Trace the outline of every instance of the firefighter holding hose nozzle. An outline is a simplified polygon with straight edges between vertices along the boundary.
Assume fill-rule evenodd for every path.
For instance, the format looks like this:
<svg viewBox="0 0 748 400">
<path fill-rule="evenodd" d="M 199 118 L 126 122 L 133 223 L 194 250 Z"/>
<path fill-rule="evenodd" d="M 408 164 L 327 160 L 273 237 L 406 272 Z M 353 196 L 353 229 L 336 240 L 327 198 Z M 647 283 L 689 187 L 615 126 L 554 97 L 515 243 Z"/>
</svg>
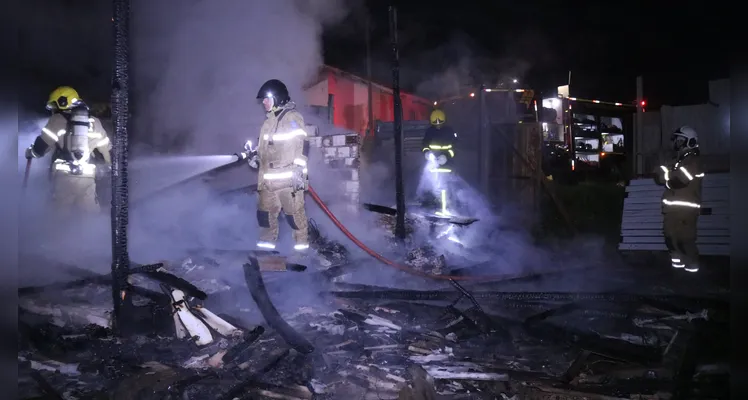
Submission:
<svg viewBox="0 0 748 400">
<path fill-rule="evenodd" d="M 684 126 L 677 129 L 671 136 L 675 158 L 667 165 L 661 165 L 655 175 L 655 182 L 659 185 L 665 185 L 665 190 L 662 198 L 663 230 L 666 246 L 670 254 L 672 267 L 695 273 L 699 270 L 699 254 L 696 242 L 697 238 L 697 223 L 701 207 L 702 180 L 705 175 L 701 165 L 700 153 L 697 132 L 688 126 Z"/>
<path fill-rule="evenodd" d="M 52 161 L 50 174 L 53 186 L 53 206 L 62 211 L 77 210 L 94 213 L 101 211 L 96 193 L 96 185 L 97 169 L 107 169 L 111 164 L 111 143 L 100 120 L 90 115 L 88 106 L 84 103 L 75 89 L 67 86 L 60 86 L 50 94 L 46 107 L 52 114 L 33 144 L 26 149 L 25 155 L 28 160 L 42 157 L 52 150 Z"/>
<path fill-rule="evenodd" d="M 437 214 L 449 215 L 447 186 L 449 182 L 449 175 L 452 171 L 451 166 L 455 154 L 453 148 L 458 134 L 448 125 L 446 125 L 446 118 L 445 114 L 442 110 L 436 109 L 431 112 L 430 119 L 431 126 L 426 130 L 423 142 L 423 153 L 427 162 L 427 168 L 430 174 L 432 180 L 432 195 L 438 199 L 439 210 Z"/>
<path fill-rule="evenodd" d="M 305 192 L 308 188 L 308 174 L 307 163 L 309 152 L 309 144 L 303 116 L 296 108 L 284 83 L 275 78 L 264 83 L 258 91 L 257 98 L 261 100 L 266 112 L 266 119 L 261 128 L 256 149 L 250 141 L 245 144 L 245 155 L 251 167 L 258 169 L 258 200 L 257 219 L 260 230 L 257 248 L 275 250 L 279 229 L 278 217 L 282 211 L 286 220 L 293 231 L 294 249 L 298 254 L 306 254 L 310 247 L 309 238 L 308 222 L 305 211 Z M 325 264 L 325 260 L 321 258 L 320 263 Z"/>
</svg>

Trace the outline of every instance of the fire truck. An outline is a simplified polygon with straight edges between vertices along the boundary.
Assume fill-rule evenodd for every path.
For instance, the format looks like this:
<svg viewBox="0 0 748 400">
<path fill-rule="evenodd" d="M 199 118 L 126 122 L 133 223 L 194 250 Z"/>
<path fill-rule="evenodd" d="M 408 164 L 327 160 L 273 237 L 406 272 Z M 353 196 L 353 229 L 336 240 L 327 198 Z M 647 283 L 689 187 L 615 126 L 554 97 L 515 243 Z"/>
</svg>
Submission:
<svg viewBox="0 0 748 400">
<path fill-rule="evenodd" d="M 632 138 L 636 108 L 634 103 L 613 102 L 564 96 L 562 89 L 557 97 L 542 99 L 541 121 L 544 143 L 544 167 L 549 175 L 570 171 L 577 179 L 591 177 L 617 179 L 622 179 L 632 151 Z"/>
</svg>

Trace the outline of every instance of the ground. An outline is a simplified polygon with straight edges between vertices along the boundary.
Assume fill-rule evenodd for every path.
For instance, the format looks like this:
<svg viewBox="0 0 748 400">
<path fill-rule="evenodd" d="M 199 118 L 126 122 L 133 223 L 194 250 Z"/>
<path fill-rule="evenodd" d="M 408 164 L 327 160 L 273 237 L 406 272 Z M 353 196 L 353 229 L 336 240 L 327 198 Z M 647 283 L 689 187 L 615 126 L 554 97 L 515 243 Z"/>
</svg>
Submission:
<svg viewBox="0 0 748 400">
<path fill-rule="evenodd" d="M 249 295 L 250 279 L 212 278 L 226 264 L 209 262 L 206 256 L 166 264 L 166 271 L 189 281 L 208 294 L 204 302 L 190 297 L 191 305 L 202 304 L 244 330 L 241 336 L 223 337 L 214 333 L 215 342 L 203 347 L 175 338 L 169 303 L 149 302 L 139 296 L 140 331 L 126 337 L 116 337 L 109 328 L 111 297 L 107 283 L 89 283 L 66 289 L 49 287 L 42 291 L 26 289 L 20 293 L 19 390 L 23 398 L 112 399 L 325 399 L 629 399 L 726 398 L 729 305 L 723 283 L 708 284 L 704 274 L 698 278 L 659 268 L 612 264 L 487 283 L 432 283 L 433 290 L 418 291 L 353 283 L 358 269 L 379 267 L 359 258 L 347 266 L 325 272 L 264 272 L 265 287 L 290 328 L 313 345 L 312 353 L 290 344 L 287 335 L 268 324 L 258 311 L 257 298 Z M 558 282 L 576 280 L 598 290 L 559 291 Z M 133 275 L 130 282 L 157 292 L 159 286 L 145 276 Z M 423 279 L 402 274 L 401 280 Z M 315 288 L 300 295 L 299 288 Z"/>
</svg>

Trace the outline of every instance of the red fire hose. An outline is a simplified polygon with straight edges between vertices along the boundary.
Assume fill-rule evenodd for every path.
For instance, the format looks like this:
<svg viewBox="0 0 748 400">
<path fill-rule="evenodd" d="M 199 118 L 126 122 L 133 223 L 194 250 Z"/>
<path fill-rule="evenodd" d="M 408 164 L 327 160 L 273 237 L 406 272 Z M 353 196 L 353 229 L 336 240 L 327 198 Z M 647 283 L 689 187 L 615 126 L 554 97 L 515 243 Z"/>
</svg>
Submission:
<svg viewBox="0 0 748 400">
<path fill-rule="evenodd" d="M 507 280 L 530 277 L 534 275 L 539 275 L 556 272 L 568 271 L 575 268 L 560 269 L 556 271 L 547 271 L 540 273 L 535 272 L 531 273 L 512 275 L 508 274 L 502 275 L 461 276 L 441 275 L 428 274 L 405 265 L 400 264 L 386 258 L 368 247 L 354 236 L 335 216 L 321 199 L 313 188 L 309 185 L 308 192 L 321 209 L 330 219 L 342 233 L 361 249 L 374 258 L 387 265 L 407 273 L 420 277 L 439 280 L 468 281 L 478 281 L 482 282 Z"/>
</svg>

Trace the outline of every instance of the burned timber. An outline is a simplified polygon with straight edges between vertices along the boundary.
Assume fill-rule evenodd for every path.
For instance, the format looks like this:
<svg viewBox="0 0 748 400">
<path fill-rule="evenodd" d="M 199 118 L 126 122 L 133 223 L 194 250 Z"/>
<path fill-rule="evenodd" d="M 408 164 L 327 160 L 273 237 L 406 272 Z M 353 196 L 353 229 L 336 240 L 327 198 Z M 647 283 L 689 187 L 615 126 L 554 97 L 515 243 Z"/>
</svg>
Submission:
<svg viewBox="0 0 748 400">
<path fill-rule="evenodd" d="M 242 284 L 226 284 L 207 277 L 220 266 L 206 258 L 132 268 L 126 285 L 134 294 L 135 320 L 130 322 L 146 328 L 131 336 L 117 337 L 111 331 L 111 304 L 106 303 L 110 276 L 94 276 L 63 285 L 21 289 L 20 297 L 19 389 L 25 398 L 204 399 L 266 398 L 270 399 L 355 398 L 390 399 L 638 399 L 721 398 L 728 376 L 724 344 L 729 304 L 715 291 L 683 296 L 651 290 L 647 292 L 572 293 L 501 291 L 507 282 L 494 282 L 491 286 L 447 283 L 435 291 L 413 291 L 346 283 L 332 276 L 347 272 L 347 267 L 320 272 L 302 271 L 301 266 L 286 268 L 269 254 L 247 253 Z M 302 274 L 323 288 L 316 304 L 278 312 L 268 294 L 278 274 Z M 207 328 L 201 339 L 185 320 L 175 322 L 181 312 L 178 306 L 187 307 Z M 250 314 L 259 311 L 265 323 L 250 325 Z M 515 285 L 531 278 L 512 279 Z"/>
</svg>

